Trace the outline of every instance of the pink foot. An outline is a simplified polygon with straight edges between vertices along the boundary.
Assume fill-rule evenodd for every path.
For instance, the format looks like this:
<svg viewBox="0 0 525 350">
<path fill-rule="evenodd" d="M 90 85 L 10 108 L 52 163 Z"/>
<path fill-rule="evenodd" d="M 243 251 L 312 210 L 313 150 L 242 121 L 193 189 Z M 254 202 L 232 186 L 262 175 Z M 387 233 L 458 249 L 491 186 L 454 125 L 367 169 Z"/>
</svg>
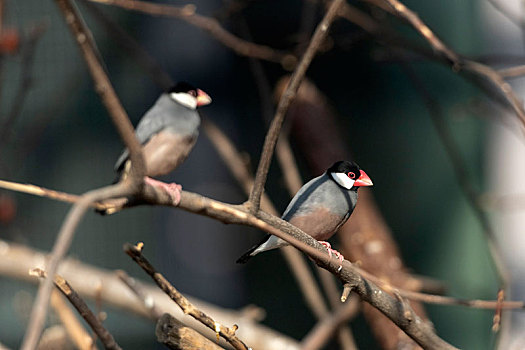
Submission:
<svg viewBox="0 0 525 350">
<path fill-rule="evenodd" d="M 328 251 L 329 257 L 333 257 L 332 256 L 333 253 L 337 259 L 340 260 L 341 264 L 344 262 L 344 256 L 336 250 L 332 249 L 330 243 L 325 241 L 318 241 L 324 246 L 325 246 Z M 342 265 L 340 267 L 341 270 L 342 266 Z"/>
<path fill-rule="evenodd" d="M 172 201 L 173 205 L 177 206 L 179 203 L 181 198 L 181 194 L 182 186 L 178 184 L 174 183 L 167 183 L 160 181 L 154 179 L 149 177 L 145 177 L 145 182 L 150 185 L 154 187 L 158 187 L 163 189 L 164 191 L 168 193 Z"/>
</svg>

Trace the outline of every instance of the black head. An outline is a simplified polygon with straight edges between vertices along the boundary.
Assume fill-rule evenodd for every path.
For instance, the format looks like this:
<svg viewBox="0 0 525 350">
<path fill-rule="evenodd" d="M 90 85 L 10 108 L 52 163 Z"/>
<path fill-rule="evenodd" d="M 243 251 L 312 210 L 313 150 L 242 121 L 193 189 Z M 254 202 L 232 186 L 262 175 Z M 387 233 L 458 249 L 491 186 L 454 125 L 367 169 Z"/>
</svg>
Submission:
<svg viewBox="0 0 525 350">
<path fill-rule="evenodd" d="M 211 103 L 211 98 L 203 91 L 195 87 L 188 83 L 184 82 L 179 82 L 168 90 L 168 94 L 177 102 L 191 109 L 206 105 Z"/>
<path fill-rule="evenodd" d="M 197 95 L 197 88 L 186 82 L 178 82 L 177 84 L 171 87 L 168 91 L 168 93 L 189 93 L 194 96 L 196 97 Z"/>
<path fill-rule="evenodd" d="M 348 190 L 351 189 L 357 190 L 358 187 L 363 186 L 372 186 L 372 181 L 368 176 L 355 162 L 349 161 L 338 161 L 331 166 L 327 171 L 327 174 L 330 175 L 333 180 L 342 187 Z"/>
<path fill-rule="evenodd" d="M 342 173 L 347 174 L 350 178 L 354 180 L 358 178 L 360 174 L 360 167 L 355 163 L 351 161 L 339 161 L 335 163 L 329 168 L 328 167 L 327 173 Z"/>
</svg>

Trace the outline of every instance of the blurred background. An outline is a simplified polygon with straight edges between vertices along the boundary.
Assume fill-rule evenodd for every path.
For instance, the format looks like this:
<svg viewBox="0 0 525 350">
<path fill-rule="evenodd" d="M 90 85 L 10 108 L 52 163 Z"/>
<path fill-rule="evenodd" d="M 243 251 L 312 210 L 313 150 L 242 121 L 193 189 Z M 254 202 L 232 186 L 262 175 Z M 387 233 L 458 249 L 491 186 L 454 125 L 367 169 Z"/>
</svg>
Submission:
<svg viewBox="0 0 525 350">
<path fill-rule="evenodd" d="M 459 186 L 456 173 L 438 130 L 441 124 L 450 132 L 468 179 L 498 238 L 513 279 L 508 299 L 523 300 L 525 282 L 521 269 L 525 163 L 524 136 L 514 114 L 505 107 L 495 91 L 431 57 L 431 49 L 411 27 L 369 3 L 349 2 L 404 39 L 394 46 L 343 19 L 337 20 L 306 76 L 324 93 L 337 117 L 337 124 L 350 153 L 374 181 L 373 195 L 396 240 L 409 271 L 443 281 L 449 295 L 470 299 L 495 299 L 499 284 L 480 221 Z M 0 178 L 77 194 L 108 184 L 114 179 L 113 166 L 123 146 L 97 94 L 78 49 L 53 1 L 26 0 L 22 1 L 3 0 L 2 33 L 15 33 L 20 41 L 4 39 L 0 65 Z M 278 251 L 264 253 L 246 265 L 235 265 L 235 259 L 263 237 L 263 232 L 240 226 L 224 225 L 211 219 L 168 208 L 137 207 L 106 218 L 89 212 L 78 229 L 69 255 L 84 262 L 109 269 L 121 269 L 146 281 L 146 277 L 122 251 L 122 243 L 142 241 L 146 246 L 145 254 L 180 291 L 223 307 L 237 309 L 252 303 L 266 309 L 264 324 L 297 339 L 303 338 L 316 322 Z M 134 125 L 162 91 L 157 78 L 141 66 L 126 44 L 128 38 L 138 43 L 174 81 L 185 80 L 207 92 L 214 102 L 201 110 L 201 115 L 219 125 L 256 169 L 267 126 L 264 111 L 275 107 L 262 102 L 253 60 L 238 55 L 205 32 L 180 20 L 129 12 L 124 9 L 81 1 L 77 4 L 93 34 L 116 92 Z M 455 51 L 499 69 L 524 62 L 522 21 L 522 4 L 518 1 L 453 1 L 423 2 L 404 0 L 436 34 Z M 216 18 L 233 34 L 284 51 L 301 53 L 326 8 L 318 1 L 201 0 L 193 2 L 199 14 Z M 70 206 L 60 202 L 1 190 L 0 195 L 0 239 L 48 251 Z M 165 180 L 181 183 L 184 189 L 230 203 L 241 203 L 247 198 L 222 161 L 203 132 L 187 161 Z M 431 305 L 425 307 L 440 337 L 462 349 L 491 349 L 497 347 L 497 336 L 491 332 L 493 312 L 462 307 Z M 17 349 L 23 336 L 36 286 L 0 276 L 0 343 Z M 162 348 L 155 340 L 153 323 L 107 307 L 106 325 L 124 349 Z M 280 167 L 274 161 L 265 190 L 281 212 L 290 199 Z M 525 349 L 520 312 L 512 312 L 513 327 L 503 325 L 500 348 Z M 360 349 L 379 349 L 362 315 L 349 323 Z M 289 72 L 279 63 L 259 62 L 260 72 L 272 90 L 278 80 Z M 319 175 L 310 172 L 292 134 L 291 141 L 304 180 Z M 426 106 L 429 98 L 439 107 L 442 118 L 437 124 Z M 510 81 L 521 99 L 524 86 L 519 78 Z M 183 1 L 164 1 L 174 5 L 186 5 Z M 121 28 L 127 40 L 108 22 Z M 335 341 L 325 348 L 338 348 Z M 325 159 L 328 166 L 337 159 Z"/>
</svg>

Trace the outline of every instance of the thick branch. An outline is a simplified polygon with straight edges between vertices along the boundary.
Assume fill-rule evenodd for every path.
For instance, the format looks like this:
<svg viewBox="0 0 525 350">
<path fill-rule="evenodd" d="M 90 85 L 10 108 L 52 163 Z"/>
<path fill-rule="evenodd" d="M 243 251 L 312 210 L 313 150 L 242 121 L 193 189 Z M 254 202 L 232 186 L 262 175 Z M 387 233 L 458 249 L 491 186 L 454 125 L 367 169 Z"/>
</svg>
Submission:
<svg viewBox="0 0 525 350">
<path fill-rule="evenodd" d="M 276 143 L 287 111 L 296 94 L 302 80 L 315 54 L 327 35 L 328 29 L 337 16 L 337 13 L 340 7 L 344 2 L 343 0 L 334 0 L 321 22 L 317 27 L 305 53 L 301 59 L 299 64 L 293 74 L 287 87 L 280 100 L 274 117 L 269 130 L 266 136 L 258 168 L 256 174 L 254 186 L 250 194 L 249 201 L 252 213 L 258 212 L 260 205 L 260 199 L 263 191 L 270 165 Z"/>
<path fill-rule="evenodd" d="M 162 343 L 171 349 L 196 350 L 219 350 L 223 349 L 194 330 L 186 326 L 169 314 L 165 313 L 157 322 L 155 333 L 158 341 Z"/>
</svg>

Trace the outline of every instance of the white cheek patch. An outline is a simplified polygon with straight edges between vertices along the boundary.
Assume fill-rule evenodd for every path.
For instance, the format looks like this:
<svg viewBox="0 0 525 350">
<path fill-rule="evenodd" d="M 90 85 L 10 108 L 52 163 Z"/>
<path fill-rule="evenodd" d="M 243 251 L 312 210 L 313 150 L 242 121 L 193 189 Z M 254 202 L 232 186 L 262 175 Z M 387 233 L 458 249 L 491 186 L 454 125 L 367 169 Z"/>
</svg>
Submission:
<svg viewBox="0 0 525 350">
<path fill-rule="evenodd" d="M 197 99 L 189 94 L 181 92 L 182 93 L 170 93 L 170 97 L 175 101 L 191 109 L 196 109 L 197 105 Z"/>
<path fill-rule="evenodd" d="M 350 189 L 352 188 L 355 182 L 355 180 L 349 178 L 346 174 L 342 173 L 336 173 L 332 172 L 331 175 L 334 180 L 335 181 L 341 186 L 349 190 Z"/>
</svg>

